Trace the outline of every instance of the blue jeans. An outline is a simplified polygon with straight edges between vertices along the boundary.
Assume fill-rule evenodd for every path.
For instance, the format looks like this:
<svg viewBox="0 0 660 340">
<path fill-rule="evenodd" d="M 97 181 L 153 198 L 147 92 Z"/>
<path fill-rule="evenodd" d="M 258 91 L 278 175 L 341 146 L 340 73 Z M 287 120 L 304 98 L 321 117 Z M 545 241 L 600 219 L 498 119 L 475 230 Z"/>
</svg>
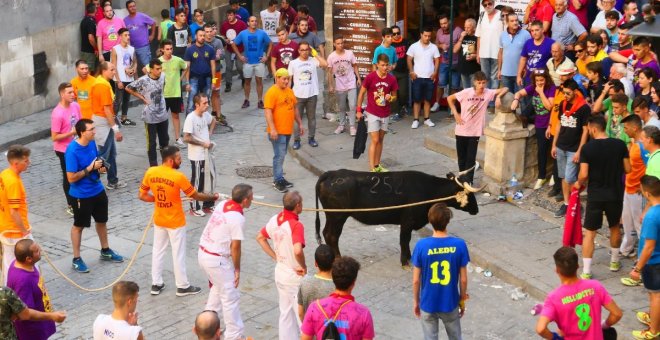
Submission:
<svg viewBox="0 0 660 340">
<path fill-rule="evenodd" d="M 98 156 L 104 159 L 110 167 L 107 172 L 108 184 L 116 184 L 118 181 L 117 172 L 116 155 L 117 157 L 114 130 L 110 129 L 109 133 L 104 145 L 99 148 L 98 152 Z"/>
<path fill-rule="evenodd" d="M 450 66 L 449 64 L 441 63 L 439 69 L 439 87 L 445 87 L 450 84 L 450 89 L 456 89 L 460 88 L 460 76 L 457 70 L 451 70 L 451 83 L 449 83 L 449 74 Z"/>
<path fill-rule="evenodd" d="M 576 152 L 565 151 L 558 147 L 557 146 L 556 151 L 556 156 L 558 168 L 558 177 L 564 179 L 567 183 L 571 184 L 576 183 L 579 169 L 579 165 L 573 162 L 573 158 Z"/>
<path fill-rule="evenodd" d="M 507 88 L 510 92 L 514 93 L 514 94 L 521 89 L 517 84 L 516 80 L 516 76 L 505 76 L 503 75 L 501 80 L 502 86 Z"/>
<path fill-rule="evenodd" d="M 149 45 L 145 45 L 147 46 L 137 48 L 136 46 L 135 51 L 139 63 L 143 66 L 144 66 L 148 65 L 151 59 L 151 50 Z"/>
<path fill-rule="evenodd" d="M 273 177 L 275 183 L 284 179 L 283 174 L 283 165 L 291 135 L 285 135 L 279 134 L 276 140 L 269 139 L 272 144 L 274 153 L 273 160 Z"/>
<path fill-rule="evenodd" d="M 465 74 L 461 74 L 461 79 L 462 87 L 465 89 L 469 88 L 473 86 L 474 74 L 468 74 L 470 75 Z"/>
<path fill-rule="evenodd" d="M 193 99 L 195 95 L 201 92 L 206 94 L 210 100 L 211 82 L 211 75 L 207 76 L 190 76 L 189 82 L 191 89 L 188 99 L 188 103 L 186 111 L 186 114 L 192 111 L 194 107 Z"/>
<path fill-rule="evenodd" d="M 485 73 L 488 80 L 487 84 L 487 88 L 493 89 L 497 89 L 499 86 L 499 82 L 497 78 L 498 67 L 497 58 L 480 58 L 481 71 Z"/>
<path fill-rule="evenodd" d="M 422 330 L 423 330 L 425 340 L 439 340 L 439 320 L 442 320 L 449 340 L 458 340 L 462 339 L 461 335 L 460 316 L 457 308 L 449 313 L 429 313 L 421 311 Z"/>
</svg>

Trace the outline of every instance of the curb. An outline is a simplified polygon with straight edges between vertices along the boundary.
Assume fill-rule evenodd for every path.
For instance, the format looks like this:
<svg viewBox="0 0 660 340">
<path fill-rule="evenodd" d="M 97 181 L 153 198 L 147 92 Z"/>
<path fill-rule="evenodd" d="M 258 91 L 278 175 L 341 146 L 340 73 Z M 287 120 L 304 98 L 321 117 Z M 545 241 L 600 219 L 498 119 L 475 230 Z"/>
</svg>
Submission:
<svg viewBox="0 0 660 340">
<path fill-rule="evenodd" d="M 18 144 L 25 145 L 42 139 L 50 137 L 50 128 L 40 130 L 36 131 L 22 137 L 12 140 L 0 143 L 0 151 L 5 152 L 11 145 Z"/>
<path fill-rule="evenodd" d="M 488 260 L 486 257 L 486 252 L 477 247 L 473 244 L 470 244 L 470 252 L 471 262 L 475 265 L 479 266 L 492 272 L 493 274 L 507 283 L 520 287 L 533 298 L 539 300 L 544 300 L 548 292 L 541 288 L 531 279 L 525 280 L 495 261 Z M 298 150 L 294 150 L 289 146 L 289 152 L 294 159 L 304 168 L 318 176 L 325 172 L 312 158 L 308 159 Z"/>
</svg>

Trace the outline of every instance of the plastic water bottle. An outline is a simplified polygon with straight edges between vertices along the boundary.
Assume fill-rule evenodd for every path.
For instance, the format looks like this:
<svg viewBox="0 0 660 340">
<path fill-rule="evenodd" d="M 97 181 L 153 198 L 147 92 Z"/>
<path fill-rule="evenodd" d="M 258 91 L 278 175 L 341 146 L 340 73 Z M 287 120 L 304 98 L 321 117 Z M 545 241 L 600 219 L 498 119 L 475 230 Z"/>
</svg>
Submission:
<svg viewBox="0 0 660 340">
<path fill-rule="evenodd" d="M 507 197 L 509 200 L 513 200 L 515 195 L 518 190 L 518 184 L 519 186 L 518 180 L 515 174 L 514 173 L 508 183 Z"/>
</svg>

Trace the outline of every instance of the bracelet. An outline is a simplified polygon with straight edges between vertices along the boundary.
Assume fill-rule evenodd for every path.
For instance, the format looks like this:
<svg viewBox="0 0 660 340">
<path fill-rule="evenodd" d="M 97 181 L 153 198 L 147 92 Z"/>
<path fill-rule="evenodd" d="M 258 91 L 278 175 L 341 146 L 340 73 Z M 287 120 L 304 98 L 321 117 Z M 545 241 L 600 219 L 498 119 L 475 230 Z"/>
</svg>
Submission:
<svg viewBox="0 0 660 340">
<path fill-rule="evenodd" d="M 515 101 L 519 101 L 519 99 L 517 98 L 512 99 Z"/>
<path fill-rule="evenodd" d="M 635 265 L 632 270 L 637 273 L 640 273 L 640 269 L 638 269 Z"/>
<path fill-rule="evenodd" d="M 88 176 L 89 174 L 89 172 L 86 167 L 85 169 L 84 167 L 83 172 L 84 172 L 84 176 Z"/>
</svg>

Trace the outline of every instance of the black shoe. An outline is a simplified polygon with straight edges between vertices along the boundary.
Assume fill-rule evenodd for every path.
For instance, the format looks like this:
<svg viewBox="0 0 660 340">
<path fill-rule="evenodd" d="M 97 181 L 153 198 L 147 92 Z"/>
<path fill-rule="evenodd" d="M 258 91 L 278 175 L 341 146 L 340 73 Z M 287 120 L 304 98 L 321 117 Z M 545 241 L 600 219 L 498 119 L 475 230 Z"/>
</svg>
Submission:
<svg viewBox="0 0 660 340">
<path fill-rule="evenodd" d="M 275 189 L 276 190 L 282 193 L 284 193 L 288 192 L 288 190 L 285 183 L 284 182 L 280 180 L 280 181 L 273 182 L 273 186 Z"/>
<path fill-rule="evenodd" d="M 284 184 L 286 188 L 290 188 L 294 186 L 294 184 L 290 182 L 285 179 L 282 179 L 282 181 Z"/>
<path fill-rule="evenodd" d="M 564 197 L 562 193 L 560 193 L 556 195 L 555 194 L 554 198 L 556 202 L 560 202 L 564 200 Z"/>
<path fill-rule="evenodd" d="M 160 284 L 162 285 L 152 285 L 151 288 L 150 294 L 153 295 L 159 295 L 164 289 L 165 284 Z"/>
<path fill-rule="evenodd" d="M 554 217 L 556 218 L 560 218 L 565 216 L 567 211 L 567 205 L 563 204 L 562 204 L 560 208 L 555 212 Z"/>
<path fill-rule="evenodd" d="M 231 91 L 231 84 L 227 84 L 225 88 L 224 92 L 227 93 Z"/>
<path fill-rule="evenodd" d="M 194 295 L 200 293 L 202 289 L 200 287 L 192 286 L 192 285 L 187 288 L 183 289 L 184 288 L 177 288 L 176 295 L 182 297 L 180 296 Z"/>
<path fill-rule="evenodd" d="M 553 187 L 547 194 L 548 197 L 553 197 L 558 195 L 561 194 L 561 190 Z"/>
</svg>

